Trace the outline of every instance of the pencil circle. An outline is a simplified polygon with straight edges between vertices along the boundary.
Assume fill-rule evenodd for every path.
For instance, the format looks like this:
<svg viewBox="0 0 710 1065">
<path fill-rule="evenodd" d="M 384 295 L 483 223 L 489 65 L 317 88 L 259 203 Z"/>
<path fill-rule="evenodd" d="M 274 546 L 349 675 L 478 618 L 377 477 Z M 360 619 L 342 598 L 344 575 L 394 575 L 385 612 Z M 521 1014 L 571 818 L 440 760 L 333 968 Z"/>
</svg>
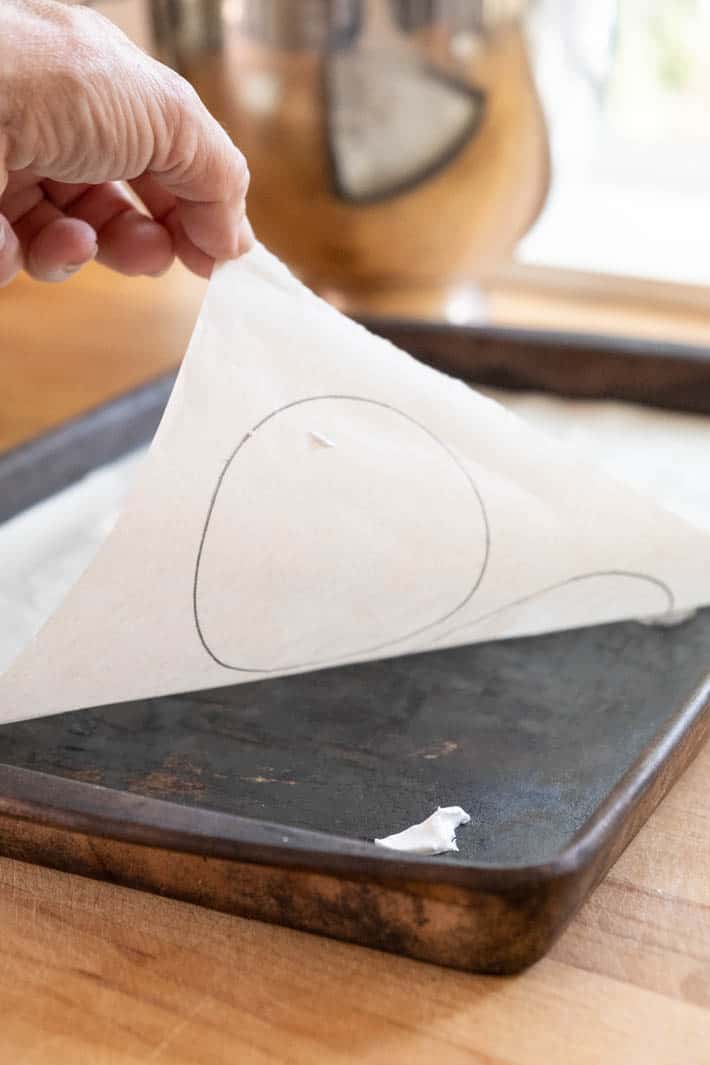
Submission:
<svg viewBox="0 0 710 1065">
<path fill-rule="evenodd" d="M 305 398 L 271 412 L 243 436 L 221 469 L 206 516 L 195 568 L 192 600 L 196 630 L 206 652 L 220 665 L 233 671 L 263 673 L 318 667 L 396 647 L 451 618 L 471 600 L 485 573 L 489 550 L 489 530 L 484 504 L 469 471 L 451 449 L 420 422 L 393 406 L 363 397 L 331 395 Z"/>
</svg>

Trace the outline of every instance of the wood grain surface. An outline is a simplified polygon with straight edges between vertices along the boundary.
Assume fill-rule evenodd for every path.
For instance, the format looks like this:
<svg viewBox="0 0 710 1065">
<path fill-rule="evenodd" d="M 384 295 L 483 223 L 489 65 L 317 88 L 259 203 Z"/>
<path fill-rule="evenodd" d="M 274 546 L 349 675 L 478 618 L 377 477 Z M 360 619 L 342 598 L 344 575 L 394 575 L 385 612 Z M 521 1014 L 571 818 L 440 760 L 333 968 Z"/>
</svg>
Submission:
<svg viewBox="0 0 710 1065">
<path fill-rule="evenodd" d="M 0 861 L 0 1062 L 4 1065 L 206 1065 L 367 1062 L 398 1065 L 439 1062 L 494 1065 L 705 1065 L 710 1059 L 710 749 L 703 750 L 545 960 L 517 978 L 474 977 L 7 860 Z M 67 285 L 51 289 L 22 280 L 0 293 L 0 348 L 2 389 L 0 447 L 9 445 L 156 374 L 179 358 L 199 301 L 200 285 L 178 271 L 159 281 L 121 281 L 93 266 Z M 564 317 L 587 331 L 616 321 L 627 332 L 649 332 L 672 339 L 690 339 L 687 312 L 631 298 L 611 303 L 564 294 Z M 490 289 L 501 320 L 521 324 L 555 320 L 555 298 L 506 282 Z M 710 335 L 710 315 L 697 311 L 692 320 L 692 338 L 702 342 Z"/>
<path fill-rule="evenodd" d="M 546 960 L 516 978 L 476 977 L 386 955 L 7 860 L 0 862 L 0 1060 L 11 1065 L 247 1065 L 370 1062 L 380 1065 L 459 1065 L 705 1065 L 710 1043 L 710 820 L 706 811 L 710 750 L 705 750 L 617 864 Z"/>
<path fill-rule="evenodd" d="M 22 276 L 0 292 L 0 451 L 6 450 L 175 366 L 181 359 L 197 315 L 205 284 L 178 266 L 162 279 L 128 278 L 112 275 L 94 264 L 63 285 L 43 285 Z"/>
</svg>

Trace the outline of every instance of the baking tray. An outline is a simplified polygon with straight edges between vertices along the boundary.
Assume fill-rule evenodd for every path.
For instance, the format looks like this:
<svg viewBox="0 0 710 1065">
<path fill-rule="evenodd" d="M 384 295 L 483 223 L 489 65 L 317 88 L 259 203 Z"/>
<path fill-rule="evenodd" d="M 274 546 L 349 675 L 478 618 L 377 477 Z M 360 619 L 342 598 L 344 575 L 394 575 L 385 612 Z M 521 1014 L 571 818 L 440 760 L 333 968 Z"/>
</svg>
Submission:
<svg viewBox="0 0 710 1065">
<path fill-rule="evenodd" d="M 434 652 L 208 691 L 93 709 L 0 728 L 0 850 L 3 854 L 464 969 L 500 973 L 515 972 L 540 958 L 697 751 L 710 729 L 710 616 L 709 609 L 677 628 L 662 629 L 627 623 Z M 593 338 L 379 320 L 368 324 L 426 361 L 479 383 L 540 388 L 568 395 L 605 396 L 710 413 L 710 358 L 705 350 Z M 8 515 L 149 438 L 170 389 L 166 377 L 0 459 L 0 495 Z M 473 823 L 459 831 L 459 854 L 426 859 L 379 850 L 368 840 L 418 821 L 438 805 L 464 805 Z"/>
</svg>

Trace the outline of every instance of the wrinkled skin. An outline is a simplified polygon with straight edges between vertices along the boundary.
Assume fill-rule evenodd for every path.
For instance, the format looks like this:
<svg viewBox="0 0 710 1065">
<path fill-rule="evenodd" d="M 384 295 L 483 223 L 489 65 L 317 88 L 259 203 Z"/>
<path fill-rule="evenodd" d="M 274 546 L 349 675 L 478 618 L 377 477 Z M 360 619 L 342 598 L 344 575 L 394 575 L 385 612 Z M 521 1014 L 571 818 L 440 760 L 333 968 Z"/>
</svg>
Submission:
<svg viewBox="0 0 710 1065">
<path fill-rule="evenodd" d="M 0 285 L 8 283 L 21 268 L 39 280 L 62 281 L 93 258 L 124 274 L 161 274 L 177 255 L 192 271 L 207 277 L 215 261 L 235 257 L 250 247 L 254 240 L 244 210 L 249 177 L 245 160 L 187 83 L 173 71 L 147 56 L 101 15 L 88 8 L 71 6 L 52 0 L 0 0 Z M 128 182 L 148 213 L 137 210 L 122 182 Z"/>
</svg>

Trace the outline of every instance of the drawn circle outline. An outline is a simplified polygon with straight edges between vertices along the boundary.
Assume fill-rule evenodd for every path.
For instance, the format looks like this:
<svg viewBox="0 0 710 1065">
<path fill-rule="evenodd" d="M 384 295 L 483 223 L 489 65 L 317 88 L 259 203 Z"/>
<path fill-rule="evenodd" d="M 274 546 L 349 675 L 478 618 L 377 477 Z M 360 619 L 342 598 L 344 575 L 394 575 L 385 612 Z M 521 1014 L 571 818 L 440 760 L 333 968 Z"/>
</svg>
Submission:
<svg viewBox="0 0 710 1065">
<path fill-rule="evenodd" d="M 489 564 L 491 541 L 489 520 L 482 496 L 473 478 L 461 460 L 446 443 L 418 420 L 391 404 L 362 396 L 342 394 L 325 394 L 295 400 L 272 411 L 252 427 L 243 437 L 224 463 L 211 497 L 200 539 L 194 570 L 192 603 L 195 626 L 201 643 L 207 654 L 221 667 L 234 672 L 262 675 L 319 667 L 323 668 L 333 664 L 377 652 L 407 641 L 444 623 L 460 612 L 471 600 L 481 585 Z M 452 608 L 436 619 L 402 635 L 334 658 L 316 659 L 269 668 L 236 666 L 224 661 L 211 648 L 201 626 L 198 599 L 199 576 L 207 534 L 220 490 L 230 468 L 244 446 L 271 420 L 288 410 L 305 404 L 333 400 L 369 404 L 396 414 L 423 432 L 443 450 L 463 475 L 477 502 L 482 520 L 484 538 L 483 555 L 478 572 L 463 598 Z"/>
</svg>

